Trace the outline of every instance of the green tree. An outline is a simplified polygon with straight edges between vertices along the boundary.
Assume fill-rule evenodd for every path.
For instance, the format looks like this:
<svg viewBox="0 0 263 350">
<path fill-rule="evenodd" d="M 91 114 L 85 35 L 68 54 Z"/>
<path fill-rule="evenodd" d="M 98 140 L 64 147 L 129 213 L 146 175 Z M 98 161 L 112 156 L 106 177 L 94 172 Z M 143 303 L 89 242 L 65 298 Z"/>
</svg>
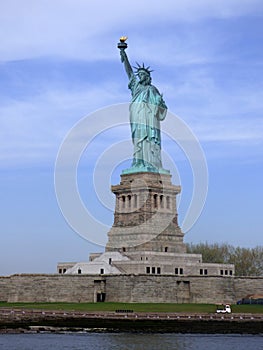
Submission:
<svg viewBox="0 0 263 350">
<path fill-rule="evenodd" d="M 206 243 L 202 243 L 194 244 L 193 243 L 187 244 L 187 252 L 194 254 L 202 254 L 203 262 L 212 263 L 230 263 L 235 265 L 235 276 L 263 276 L 263 247 L 259 246 L 252 248 L 247 248 L 235 247 L 231 245 L 225 243 L 221 244 L 216 243 L 210 244 Z"/>
</svg>

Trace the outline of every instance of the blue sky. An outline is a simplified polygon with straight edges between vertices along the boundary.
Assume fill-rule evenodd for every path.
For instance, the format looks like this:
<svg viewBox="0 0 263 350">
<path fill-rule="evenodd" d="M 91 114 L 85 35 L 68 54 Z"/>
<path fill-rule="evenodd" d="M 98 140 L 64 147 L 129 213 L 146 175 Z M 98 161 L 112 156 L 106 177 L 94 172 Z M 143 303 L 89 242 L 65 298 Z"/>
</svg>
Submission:
<svg viewBox="0 0 263 350">
<path fill-rule="evenodd" d="M 262 23 L 263 5 L 261 0 L 200 0 L 151 2 L 131 1 L 38 0 L 9 0 L 0 2 L 0 164 L 1 222 L 0 275 L 25 272 L 55 272 L 57 261 L 86 261 L 90 252 L 104 249 L 84 239 L 68 225 L 59 208 L 54 187 L 54 168 L 59 148 L 67 134 L 86 116 L 90 123 L 84 135 L 92 136 L 96 126 L 97 133 L 81 157 L 77 173 L 80 196 L 88 210 L 100 224 L 100 228 L 87 228 L 96 236 L 104 238 L 113 220 L 114 199 L 110 191 L 110 184 L 119 182 L 119 174 L 126 164 L 113 146 L 124 141 L 127 152 L 132 153 L 129 130 L 128 117 L 124 115 L 124 126 L 117 127 L 112 115 L 112 128 L 104 131 L 100 111 L 113 105 L 129 102 L 130 94 L 127 88 L 127 80 L 116 45 L 121 34 L 129 36 L 127 53 L 132 64 L 143 62 L 153 68 L 152 81 L 163 94 L 170 113 L 163 125 L 164 130 L 173 127 L 173 114 L 183 120 L 199 141 L 206 157 L 209 179 L 207 199 L 201 216 L 185 236 L 186 242 L 222 242 L 247 247 L 262 245 L 263 218 L 262 214 L 263 126 L 263 62 L 262 55 L 263 27 Z M 190 165 L 183 152 L 163 135 L 163 152 L 171 157 L 176 170 L 173 174 L 173 182 L 180 181 L 182 188 L 179 210 L 180 223 L 185 216 L 190 203 L 193 190 L 193 178 Z"/>
</svg>

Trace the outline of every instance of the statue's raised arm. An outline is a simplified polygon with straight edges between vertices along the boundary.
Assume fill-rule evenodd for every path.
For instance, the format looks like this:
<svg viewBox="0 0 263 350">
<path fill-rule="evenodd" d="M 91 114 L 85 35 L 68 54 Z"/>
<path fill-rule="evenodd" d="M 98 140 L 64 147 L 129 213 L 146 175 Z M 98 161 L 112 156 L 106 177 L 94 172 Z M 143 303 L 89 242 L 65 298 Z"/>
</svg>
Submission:
<svg viewBox="0 0 263 350">
<path fill-rule="evenodd" d="M 132 68 L 125 51 L 127 47 L 126 41 L 127 37 L 121 37 L 117 47 L 120 49 L 121 60 L 124 64 L 125 69 L 129 79 L 129 83 L 128 86 L 131 91 L 132 99 L 130 106 L 130 122 L 133 145 L 134 145 L 133 163 L 131 168 L 125 171 L 129 173 L 134 172 L 159 172 L 166 173 L 166 170 L 162 168 L 161 155 L 161 144 L 160 121 L 164 120 L 167 112 L 167 108 L 162 96 L 156 87 L 151 84 L 151 72 L 150 68 L 143 65 L 141 66 L 137 63 L 138 67 L 136 67 L 134 72 Z"/>
<path fill-rule="evenodd" d="M 127 37 L 124 37 L 124 36 L 120 38 L 120 43 L 118 45 L 119 50 L 120 48 L 120 52 L 121 60 L 124 64 L 125 69 L 129 79 L 131 79 L 132 75 L 133 75 L 133 71 L 129 61 L 126 53 L 125 50 L 127 48 L 127 44 L 125 42 L 127 39 Z"/>
</svg>

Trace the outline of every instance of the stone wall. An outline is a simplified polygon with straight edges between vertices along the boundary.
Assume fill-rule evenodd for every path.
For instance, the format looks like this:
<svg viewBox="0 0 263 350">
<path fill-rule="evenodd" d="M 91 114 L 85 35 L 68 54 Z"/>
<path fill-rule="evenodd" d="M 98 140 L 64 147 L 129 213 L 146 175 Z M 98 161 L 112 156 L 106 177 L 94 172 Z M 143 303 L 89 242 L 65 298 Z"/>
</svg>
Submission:
<svg viewBox="0 0 263 350">
<path fill-rule="evenodd" d="M 94 301 L 94 276 L 90 277 L 85 275 L 81 276 L 63 275 L 46 275 L 42 274 L 36 275 L 34 274 L 30 275 L 24 274 L 22 275 L 16 275 L 10 276 L 7 301 L 12 302 L 17 302 L 21 301 L 26 302 L 64 302 L 62 301 L 71 302 L 77 302 Z"/>
<path fill-rule="evenodd" d="M 263 295 L 263 277 L 260 278 L 256 277 L 252 277 L 248 278 L 244 277 L 236 277 L 235 280 L 235 297 L 239 300 L 243 298 L 245 296 L 251 294 L 259 294 Z"/>
<path fill-rule="evenodd" d="M 263 277 L 235 277 L 187 276 L 177 277 L 173 275 L 167 276 L 157 275 L 63 275 L 34 274 L 24 274 L 20 275 L 14 275 L 7 277 L 0 277 L 0 300 L 12 302 L 90 302 L 97 301 L 98 295 L 106 295 L 105 301 L 118 302 L 165 302 L 184 303 L 188 302 L 199 303 L 236 303 L 236 301 L 249 294 L 263 294 Z"/>
<path fill-rule="evenodd" d="M 10 290 L 10 277 L 8 276 L 6 277 L 0 277 L 0 301 L 7 301 Z"/>
<path fill-rule="evenodd" d="M 175 276 L 157 276 L 141 275 L 137 276 L 133 275 L 122 275 L 117 278 L 114 275 L 107 278 L 106 286 L 107 300 L 111 301 L 136 302 L 165 302 L 184 303 L 191 302 L 190 291 L 190 284 L 189 279 L 182 280 L 174 277 Z"/>
<path fill-rule="evenodd" d="M 183 241 L 183 234 L 178 224 L 177 217 L 176 196 L 181 190 L 180 186 L 176 186 L 171 183 L 171 175 L 167 175 L 155 173 L 141 173 L 121 174 L 121 183 L 111 187 L 112 191 L 116 196 L 116 201 L 114 217 L 114 223 L 108 234 L 108 242 L 106 246 L 106 251 L 118 251 L 122 252 L 145 251 L 167 251 L 177 253 L 186 253 L 186 247 Z"/>
</svg>

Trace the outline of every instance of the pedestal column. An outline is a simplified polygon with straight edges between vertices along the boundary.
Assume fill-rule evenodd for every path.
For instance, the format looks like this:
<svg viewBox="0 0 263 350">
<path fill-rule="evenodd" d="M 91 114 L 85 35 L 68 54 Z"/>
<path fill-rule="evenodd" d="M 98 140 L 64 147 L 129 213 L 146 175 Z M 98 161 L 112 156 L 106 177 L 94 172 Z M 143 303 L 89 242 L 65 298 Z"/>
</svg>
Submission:
<svg viewBox="0 0 263 350">
<path fill-rule="evenodd" d="M 171 183 L 171 175 L 148 172 L 140 172 L 142 173 L 123 174 L 119 185 L 112 186 L 111 190 L 116 196 L 116 204 L 114 216 L 114 223 L 108 234 L 108 242 L 106 246 L 106 251 L 136 251 L 140 250 L 149 251 L 165 251 L 183 253 L 186 251 L 183 241 L 183 235 L 177 221 L 176 195 L 180 193 L 181 189 L 180 186 L 176 186 Z"/>
</svg>

